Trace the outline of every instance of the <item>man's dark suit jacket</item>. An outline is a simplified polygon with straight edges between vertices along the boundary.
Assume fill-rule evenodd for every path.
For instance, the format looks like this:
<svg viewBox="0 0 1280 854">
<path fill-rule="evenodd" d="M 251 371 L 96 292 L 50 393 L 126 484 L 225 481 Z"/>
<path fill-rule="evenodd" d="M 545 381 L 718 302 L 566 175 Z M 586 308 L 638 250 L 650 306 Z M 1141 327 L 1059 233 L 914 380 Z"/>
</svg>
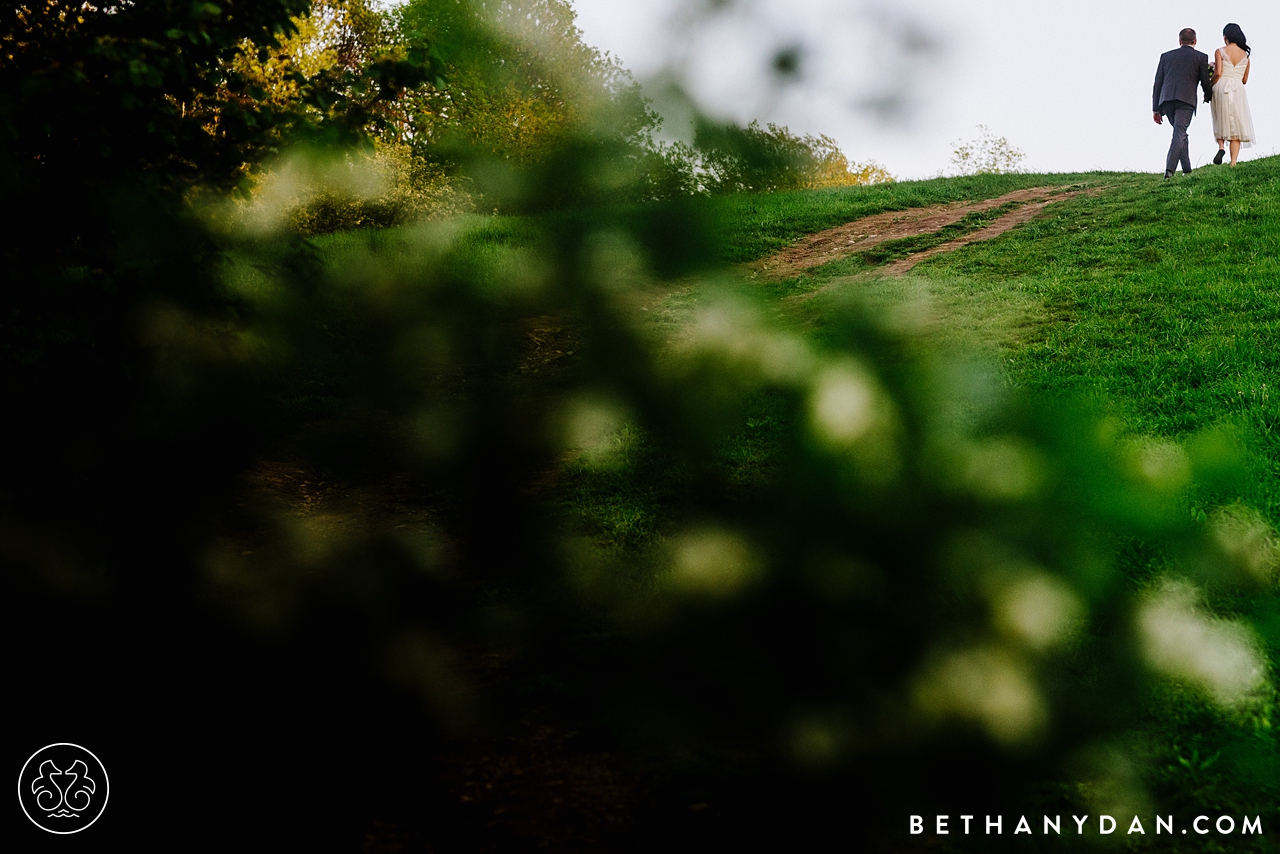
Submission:
<svg viewBox="0 0 1280 854">
<path fill-rule="evenodd" d="M 1197 83 L 1202 87 L 1206 103 L 1212 98 L 1210 67 L 1207 55 L 1188 45 L 1182 45 L 1177 49 L 1166 52 L 1161 56 L 1155 79 L 1153 91 L 1153 113 L 1162 111 L 1162 105 L 1170 101 L 1179 101 L 1195 108 L 1197 103 L 1196 91 Z"/>
</svg>

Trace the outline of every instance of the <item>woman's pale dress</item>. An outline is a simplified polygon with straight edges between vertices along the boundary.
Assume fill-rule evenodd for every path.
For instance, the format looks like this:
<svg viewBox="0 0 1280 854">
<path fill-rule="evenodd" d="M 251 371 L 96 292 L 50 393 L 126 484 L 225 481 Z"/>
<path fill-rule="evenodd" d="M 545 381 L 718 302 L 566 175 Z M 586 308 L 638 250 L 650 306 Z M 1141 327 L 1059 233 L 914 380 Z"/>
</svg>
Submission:
<svg viewBox="0 0 1280 854">
<path fill-rule="evenodd" d="M 1221 51 L 1221 75 L 1214 84 L 1211 102 L 1214 138 L 1224 140 L 1239 140 L 1244 148 L 1250 147 L 1254 141 L 1254 130 L 1243 81 L 1243 77 L 1248 66 L 1249 56 L 1245 56 L 1239 65 L 1233 64 L 1225 51 Z"/>
</svg>

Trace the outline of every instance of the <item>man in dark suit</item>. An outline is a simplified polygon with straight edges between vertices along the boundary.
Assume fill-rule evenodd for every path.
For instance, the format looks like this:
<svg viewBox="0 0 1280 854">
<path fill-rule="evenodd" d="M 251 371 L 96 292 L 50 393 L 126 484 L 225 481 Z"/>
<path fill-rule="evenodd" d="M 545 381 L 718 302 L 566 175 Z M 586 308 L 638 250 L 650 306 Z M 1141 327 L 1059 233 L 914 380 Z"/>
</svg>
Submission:
<svg viewBox="0 0 1280 854">
<path fill-rule="evenodd" d="M 1173 126 L 1173 137 L 1166 161 L 1165 180 L 1170 179 L 1177 165 L 1181 162 L 1183 172 L 1189 174 L 1191 170 L 1187 130 L 1196 110 L 1196 84 L 1202 87 L 1206 104 L 1212 99 L 1210 67 L 1207 54 L 1195 50 L 1196 32 L 1188 27 L 1180 32 L 1180 47 L 1161 56 L 1155 79 L 1153 94 L 1153 117 L 1156 124 L 1163 124 L 1163 117 L 1167 117 Z"/>
</svg>

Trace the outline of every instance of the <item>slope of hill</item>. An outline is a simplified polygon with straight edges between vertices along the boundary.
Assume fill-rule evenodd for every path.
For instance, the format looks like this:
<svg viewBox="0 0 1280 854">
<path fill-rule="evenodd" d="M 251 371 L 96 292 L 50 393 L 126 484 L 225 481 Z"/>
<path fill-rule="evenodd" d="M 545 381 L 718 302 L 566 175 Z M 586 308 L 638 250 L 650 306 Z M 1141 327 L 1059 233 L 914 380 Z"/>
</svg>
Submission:
<svg viewBox="0 0 1280 854">
<path fill-rule="evenodd" d="M 749 837 L 760 808 L 784 815 L 858 791 L 896 808 L 911 800 L 997 793 L 1030 809 L 1094 812 L 1133 808 L 1152 829 L 1150 811 L 1265 817 L 1276 793 L 1275 690 L 1263 679 L 1244 703 L 1218 703 L 1193 677 L 1151 678 L 1133 620 L 1170 573 L 1202 583 L 1202 599 L 1180 612 L 1200 640 L 1230 637 L 1272 662 L 1280 649 L 1280 606 L 1274 593 L 1280 484 L 1274 463 L 1275 282 L 1280 161 L 1268 159 L 1171 182 L 1130 174 L 989 176 L 832 191 L 720 198 L 648 211 L 599 211 L 558 221 L 480 218 L 395 232 L 333 236 L 317 243 L 334 280 L 366 296 L 376 321 L 400 336 L 382 302 L 392 293 L 440 301 L 432 325 L 461 306 L 478 342 L 508 342 L 458 363 L 410 427 L 425 434 L 466 417 L 471 394 L 511 395 L 510 424 L 548 424 L 570 437 L 542 469 L 507 473 L 513 493 L 532 506 L 573 593 L 541 576 L 538 597 L 560 598 L 551 645 L 536 653 L 533 606 L 515 581 L 477 584 L 485 620 L 524 619 L 521 651 L 459 640 L 456 654 L 523 711 L 512 749 L 485 742 L 457 749 L 470 778 L 495 782 L 483 811 L 456 821 L 528 834 L 497 815 L 559 812 L 555 833 L 599 832 L 597 793 L 610 790 L 610 833 L 695 832 L 714 838 Z M 928 647 L 990 633 L 982 574 L 950 576 L 928 544 L 956 534 L 1025 551 L 1088 601 L 1095 622 L 1060 658 L 1035 658 L 1065 724 L 1042 756 L 1072 756 L 1077 764 L 1042 766 L 994 741 L 962 726 L 941 741 L 867 746 L 897 729 L 861 716 L 871 694 L 886 702 Z M 609 693 L 669 700 L 667 711 L 770 734 L 741 765 L 708 747 L 722 732 L 689 737 L 684 767 L 610 742 L 598 711 Z M 835 382 L 835 420 L 863 410 L 863 370 L 897 403 L 907 463 L 891 476 L 822 443 L 811 429 L 825 377 Z M 296 478 L 367 499 L 359 509 L 394 537 L 399 529 L 447 530 L 459 505 L 401 479 L 387 502 L 298 462 Z M 933 408 L 975 405 L 966 391 L 936 387 L 989 377 L 968 364 L 996 364 L 1006 386 L 1038 402 L 1030 410 L 994 408 L 971 434 L 951 430 Z M 821 562 L 844 553 L 885 566 L 886 599 L 858 600 Z M 673 656 L 644 676 L 615 647 L 651 606 L 649 640 Z M 350 533 L 362 523 L 331 497 L 304 495 L 290 512 Z M 978 454 L 964 476 L 988 484 L 959 503 L 933 467 L 951 451 Z M 1039 495 L 1016 477 L 1022 447 L 1055 461 L 1050 492 Z M 577 774 L 583 783 L 557 801 L 503 776 L 512 764 L 528 779 Z M 708 259 L 655 272 L 672 241 L 717 240 Z M 726 562 L 775 586 L 743 587 L 745 599 L 697 597 L 739 577 L 718 575 Z M 477 503 L 479 527 L 442 540 L 438 561 L 508 518 Z M 590 303 L 555 300 L 580 275 L 606 282 Z M 581 725 L 621 753 L 584 752 L 564 746 Z M 974 760 L 998 769 L 963 793 L 955 770 Z M 710 575 L 668 600 L 678 561 Z M 895 659 L 889 670 L 856 662 L 887 637 Z M 799 766 L 753 764 L 776 749 L 799 751 Z M 1103 421 L 1067 414 L 1055 398 L 1105 412 Z M 1234 453 L 1245 461 L 1228 476 L 1200 476 Z M 611 713 L 613 723 L 652 712 L 648 700 Z M 795 728 L 796 747 L 776 748 L 778 720 Z M 287 482 L 261 477 L 258 492 L 289 492 Z M 1023 655 L 999 632 L 986 648 Z M 741 569 L 752 547 L 770 569 Z M 1187 851 L 1218 843 L 1191 836 L 1176 841 Z M 495 478 L 501 470 L 483 445 L 475 451 Z M 1215 574 L 1225 564 L 1247 568 L 1249 579 Z M 887 824 L 880 842 L 908 846 Z M 1210 671 L 1224 658 L 1210 649 L 1200 663 Z M 824 707 L 847 688 L 860 699 Z M 418 282 L 448 283 L 422 297 Z M 609 349 L 617 338 L 647 351 Z"/>
</svg>

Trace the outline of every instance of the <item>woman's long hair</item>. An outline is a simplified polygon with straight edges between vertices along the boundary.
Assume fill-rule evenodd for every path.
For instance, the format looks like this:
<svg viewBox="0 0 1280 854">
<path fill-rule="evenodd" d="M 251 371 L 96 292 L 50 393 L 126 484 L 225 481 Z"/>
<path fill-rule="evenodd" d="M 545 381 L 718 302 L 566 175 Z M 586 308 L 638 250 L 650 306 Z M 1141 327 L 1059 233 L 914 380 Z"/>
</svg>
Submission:
<svg viewBox="0 0 1280 854">
<path fill-rule="evenodd" d="M 1251 54 L 1251 49 L 1247 44 L 1245 35 L 1239 25 L 1235 23 L 1228 23 L 1223 31 L 1223 35 L 1229 42 L 1233 43 L 1246 52 L 1246 54 Z"/>
</svg>

